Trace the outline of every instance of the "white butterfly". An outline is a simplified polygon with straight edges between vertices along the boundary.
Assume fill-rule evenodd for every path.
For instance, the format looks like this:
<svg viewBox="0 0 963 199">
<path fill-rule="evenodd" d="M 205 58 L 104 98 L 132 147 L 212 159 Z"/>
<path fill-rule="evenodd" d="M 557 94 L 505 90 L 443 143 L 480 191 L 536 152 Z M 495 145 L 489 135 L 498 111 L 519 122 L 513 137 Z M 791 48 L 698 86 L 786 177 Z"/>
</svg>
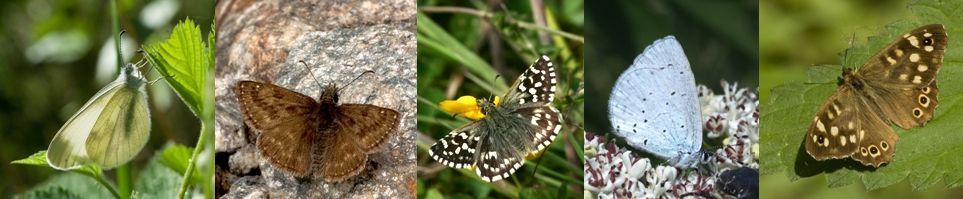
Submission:
<svg viewBox="0 0 963 199">
<path fill-rule="evenodd" d="M 52 140 L 47 151 L 47 161 L 51 167 L 61 170 L 70 170 L 89 163 L 95 163 L 105 169 L 113 168 L 128 162 L 141 151 L 148 140 L 150 132 L 150 116 L 147 101 L 146 87 L 148 83 L 133 64 L 128 63 L 123 66 L 121 74 L 98 92 L 76 113 L 65 123 Z"/>
<path fill-rule="evenodd" d="M 625 138 L 628 144 L 638 149 L 646 151 L 668 160 L 669 164 L 681 168 L 693 168 L 706 153 L 701 152 L 702 136 L 701 113 L 698 102 L 698 93 L 693 74 L 681 46 L 672 35 L 656 41 L 645 49 L 628 69 L 621 74 L 612 91 L 609 101 L 609 118 L 617 135 Z"/>
</svg>

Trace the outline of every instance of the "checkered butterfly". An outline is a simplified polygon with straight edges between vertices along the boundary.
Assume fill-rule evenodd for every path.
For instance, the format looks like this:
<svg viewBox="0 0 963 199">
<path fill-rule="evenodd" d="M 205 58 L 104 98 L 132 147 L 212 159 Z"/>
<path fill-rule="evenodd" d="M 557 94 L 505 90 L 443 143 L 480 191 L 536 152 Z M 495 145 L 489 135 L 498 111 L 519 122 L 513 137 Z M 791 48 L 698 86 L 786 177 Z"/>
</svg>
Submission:
<svg viewBox="0 0 963 199">
<path fill-rule="evenodd" d="M 556 108 L 550 106 L 555 96 L 557 79 L 554 66 L 547 56 L 541 56 L 536 62 L 525 71 L 513 84 L 510 91 L 503 97 L 504 101 L 499 106 L 485 99 L 479 99 L 477 103 L 485 117 L 477 121 L 472 122 L 454 130 L 436 142 L 429 150 L 429 155 L 438 162 L 453 168 L 466 168 L 475 167 L 475 171 L 483 180 L 491 182 L 506 178 L 521 166 L 524 159 L 527 155 L 537 153 L 551 144 L 560 130 L 561 116 Z"/>
</svg>

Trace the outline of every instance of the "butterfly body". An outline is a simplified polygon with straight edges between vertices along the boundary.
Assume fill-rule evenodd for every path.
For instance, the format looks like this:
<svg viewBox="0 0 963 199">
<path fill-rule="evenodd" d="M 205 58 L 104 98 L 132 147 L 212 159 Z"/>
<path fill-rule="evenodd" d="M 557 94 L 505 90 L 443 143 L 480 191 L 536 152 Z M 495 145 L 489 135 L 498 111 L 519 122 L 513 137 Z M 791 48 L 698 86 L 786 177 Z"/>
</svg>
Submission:
<svg viewBox="0 0 963 199">
<path fill-rule="evenodd" d="M 821 106 L 813 118 L 804 142 L 807 153 L 816 160 L 838 159 L 850 157 L 867 166 L 878 167 L 892 160 L 899 137 L 890 126 L 891 123 L 905 129 L 922 126 L 933 118 L 938 101 L 938 91 L 936 76 L 941 65 L 947 42 L 947 35 L 942 25 L 932 24 L 920 27 L 896 39 L 885 48 L 871 58 L 860 68 L 843 70 L 840 83 L 833 95 Z"/>
<path fill-rule="evenodd" d="M 301 94 L 275 85 L 249 81 L 240 81 L 236 86 L 236 92 L 246 124 L 262 132 L 256 143 L 259 150 L 270 163 L 286 173 L 298 177 L 314 176 L 323 178 L 326 182 L 339 182 L 354 176 L 364 169 L 368 154 L 377 152 L 396 130 L 400 122 L 398 111 L 367 104 L 339 104 L 336 86 L 332 84 L 325 86 L 318 101 Z"/>
<path fill-rule="evenodd" d="M 67 170 L 77 168 L 84 164 L 95 163 L 105 169 L 113 168 L 130 161 L 146 144 L 149 139 L 150 127 L 150 114 L 148 109 L 146 88 L 147 82 L 134 65 L 130 63 L 123 65 L 121 74 L 113 81 L 99 91 L 73 116 L 69 119 L 53 138 L 47 152 L 47 161 L 54 169 Z"/>
<path fill-rule="evenodd" d="M 476 167 L 475 171 L 483 180 L 491 182 L 507 178 L 519 168 L 527 155 L 537 153 L 550 145 L 558 133 L 561 127 L 561 116 L 557 109 L 551 106 L 556 90 L 556 76 L 554 67 L 547 56 L 542 56 L 520 76 L 510 88 L 512 90 L 504 96 L 504 101 L 497 105 L 484 99 L 478 99 L 477 103 L 486 117 L 477 121 L 471 122 L 454 130 L 430 147 L 429 156 L 441 163 L 454 168 L 465 168 Z"/>
<path fill-rule="evenodd" d="M 609 100 L 609 117 L 615 134 L 626 139 L 627 143 L 637 149 L 643 150 L 668 160 L 671 165 L 682 168 L 693 168 L 707 155 L 701 151 L 702 137 L 702 120 L 697 97 L 698 93 L 694 77 L 682 48 L 672 35 L 654 42 L 644 50 L 627 70 L 622 73 L 616 82 Z"/>
</svg>

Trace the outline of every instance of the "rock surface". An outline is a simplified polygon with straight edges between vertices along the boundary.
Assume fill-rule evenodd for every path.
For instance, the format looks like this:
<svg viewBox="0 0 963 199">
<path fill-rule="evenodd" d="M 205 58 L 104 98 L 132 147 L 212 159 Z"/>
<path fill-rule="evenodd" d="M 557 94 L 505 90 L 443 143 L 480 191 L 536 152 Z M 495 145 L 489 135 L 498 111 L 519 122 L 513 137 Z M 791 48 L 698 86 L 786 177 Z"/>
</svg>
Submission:
<svg viewBox="0 0 963 199">
<path fill-rule="evenodd" d="M 217 1 L 217 60 L 215 97 L 217 101 L 215 150 L 218 156 L 217 178 L 231 180 L 217 185 L 217 197 L 225 198 L 415 198 L 415 153 L 416 69 L 415 6 L 414 1 L 295 1 Z M 298 179 L 274 168 L 269 161 L 262 159 L 254 144 L 259 132 L 244 125 L 233 89 L 238 80 L 250 80 L 274 84 L 316 98 L 320 95 L 322 85 L 333 83 L 338 85 L 341 103 L 369 104 L 394 109 L 402 115 L 399 128 L 381 151 L 369 155 L 365 170 L 356 176 L 339 183 L 327 183 L 320 179 Z"/>
</svg>

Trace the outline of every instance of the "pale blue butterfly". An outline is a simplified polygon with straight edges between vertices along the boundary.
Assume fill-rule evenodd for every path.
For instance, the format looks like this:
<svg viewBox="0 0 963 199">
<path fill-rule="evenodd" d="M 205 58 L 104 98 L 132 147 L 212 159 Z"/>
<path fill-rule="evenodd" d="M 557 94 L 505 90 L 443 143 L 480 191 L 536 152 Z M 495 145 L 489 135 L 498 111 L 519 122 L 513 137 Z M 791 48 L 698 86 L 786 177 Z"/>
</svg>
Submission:
<svg viewBox="0 0 963 199">
<path fill-rule="evenodd" d="M 692 168 L 704 160 L 699 158 L 708 158 L 707 154 L 701 151 L 702 137 L 701 113 L 698 102 L 698 93 L 693 74 L 681 46 L 673 36 L 667 36 L 646 47 L 643 53 L 636 57 L 633 64 L 621 74 L 612 91 L 609 101 L 609 117 L 616 135 L 625 138 L 628 144 L 637 149 L 643 150 L 665 159 L 673 166 L 681 168 Z"/>
</svg>

